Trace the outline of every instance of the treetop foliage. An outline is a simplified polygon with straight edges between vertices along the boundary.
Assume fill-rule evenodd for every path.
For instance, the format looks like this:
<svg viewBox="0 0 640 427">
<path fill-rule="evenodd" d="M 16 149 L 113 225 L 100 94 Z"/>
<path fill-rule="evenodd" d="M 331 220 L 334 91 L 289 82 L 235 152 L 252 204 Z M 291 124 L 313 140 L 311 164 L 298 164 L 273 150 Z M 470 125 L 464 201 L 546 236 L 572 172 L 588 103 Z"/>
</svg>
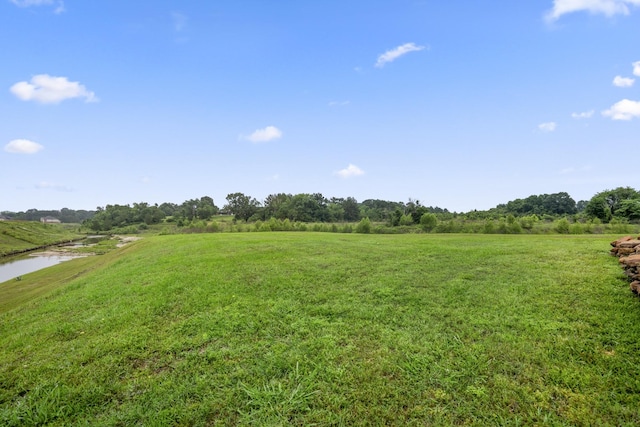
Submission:
<svg viewBox="0 0 640 427">
<path fill-rule="evenodd" d="M 444 229 L 447 222 L 454 219 L 475 220 L 488 220 L 511 219 L 503 225 L 513 231 L 519 227 L 527 231 L 542 218 L 551 219 L 579 215 L 584 218 L 608 223 L 612 221 L 625 221 L 640 222 L 640 192 L 630 187 L 620 187 L 599 192 L 588 201 L 576 201 L 566 192 L 550 194 L 532 195 L 522 199 L 516 199 L 486 211 L 472 211 L 465 213 L 451 212 L 440 207 L 424 206 L 419 200 L 409 199 L 406 203 L 376 199 L 369 199 L 359 202 L 354 197 L 340 198 L 328 198 L 320 193 L 308 193 L 292 194 L 280 193 L 270 194 L 262 202 L 241 192 L 229 193 L 223 208 L 219 209 L 212 198 L 207 196 L 186 200 L 182 204 L 166 203 L 151 205 L 145 202 L 128 205 L 110 205 L 98 207 L 96 211 L 75 211 L 65 208 L 60 211 L 41 211 L 34 209 L 18 213 L 2 212 L 3 216 L 12 219 L 37 221 L 44 216 L 53 216 L 64 222 L 82 223 L 93 231 L 106 231 L 117 228 L 143 224 L 150 225 L 170 220 L 182 226 L 197 221 L 207 221 L 219 214 L 229 214 L 239 221 L 267 221 L 272 218 L 280 221 L 330 223 L 348 222 L 353 223 L 366 219 L 372 223 L 385 223 L 391 227 L 419 225 L 423 230 Z"/>
</svg>

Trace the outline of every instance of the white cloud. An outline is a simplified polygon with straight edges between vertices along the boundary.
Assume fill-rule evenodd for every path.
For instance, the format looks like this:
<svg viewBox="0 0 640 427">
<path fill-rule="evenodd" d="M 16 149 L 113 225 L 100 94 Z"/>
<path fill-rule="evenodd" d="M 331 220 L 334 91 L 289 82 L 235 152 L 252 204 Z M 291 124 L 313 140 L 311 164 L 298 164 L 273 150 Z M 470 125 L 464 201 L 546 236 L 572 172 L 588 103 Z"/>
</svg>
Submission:
<svg viewBox="0 0 640 427">
<path fill-rule="evenodd" d="M 612 16 L 618 14 L 628 15 L 630 12 L 629 6 L 636 6 L 640 5 L 640 0 L 554 0 L 552 9 L 547 13 L 546 18 L 549 22 L 559 19 L 562 15 L 575 12 L 584 11 L 594 14 L 603 14 L 607 16 Z"/>
<path fill-rule="evenodd" d="M 53 13 L 59 14 L 65 11 L 64 2 L 60 0 L 56 1 L 52 0 L 9 0 L 14 4 L 20 7 L 26 7 L 48 5 L 52 5 L 57 3 L 57 6 Z"/>
<path fill-rule="evenodd" d="M 281 138 L 283 134 L 281 130 L 274 126 L 268 126 L 263 129 L 259 129 L 255 131 L 249 136 L 242 136 L 241 139 L 245 139 L 254 143 L 266 142 L 274 140 Z"/>
<path fill-rule="evenodd" d="M 630 87 L 634 85 L 635 79 L 631 78 L 627 78 L 619 76 L 616 76 L 613 81 L 613 85 L 619 87 Z"/>
<path fill-rule="evenodd" d="M 331 107 L 341 106 L 345 106 L 350 104 L 350 101 L 346 100 L 348 101 L 332 101 L 327 104 Z"/>
<path fill-rule="evenodd" d="M 42 145 L 32 141 L 25 139 L 17 139 L 9 142 L 4 148 L 5 151 L 10 153 L 27 154 L 34 154 L 44 149 Z"/>
<path fill-rule="evenodd" d="M 35 185 L 36 189 L 49 190 L 60 191 L 65 192 L 69 192 L 73 191 L 73 189 L 67 186 L 55 183 L 44 181 L 41 182 Z"/>
<path fill-rule="evenodd" d="M 9 0 L 13 3 L 18 6 L 23 7 L 35 6 L 53 4 L 54 0 Z"/>
<path fill-rule="evenodd" d="M 635 117 L 640 119 L 640 101 L 635 101 L 624 99 L 615 104 L 609 109 L 602 112 L 603 116 L 610 117 L 614 120 L 630 120 Z"/>
<path fill-rule="evenodd" d="M 60 14 L 66 11 L 65 10 L 64 2 L 59 0 L 58 5 L 54 11 L 55 14 Z"/>
<path fill-rule="evenodd" d="M 590 118 L 593 116 L 594 112 L 594 110 L 584 112 L 576 113 L 575 112 L 571 114 L 571 117 L 575 119 L 585 119 Z"/>
<path fill-rule="evenodd" d="M 557 124 L 554 122 L 545 122 L 547 123 L 542 123 L 538 125 L 539 130 L 540 130 L 543 132 L 552 132 L 557 128 Z"/>
<path fill-rule="evenodd" d="M 181 32 L 182 31 L 186 28 L 188 20 L 187 16 L 179 12 L 172 12 L 172 18 L 174 30 L 177 32 Z"/>
<path fill-rule="evenodd" d="M 341 170 L 336 172 L 336 175 L 340 176 L 342 178 L 348 178 L 356 176 L 364 175 L 365 172 L 361 169 L 355 165 L 351 164 L 349 164 L 347 168 Z"/>
<path fill-rule="evenodd" d="M 424 50 L 427 47 L 417 45 L 414 43 L 407 43 L 381 54 L 378 58 L 375 67 L 381 68 L 387 63 L 392 62 L 402 56 L 411 52 Z"/>
<path fill-rule="evenodd" d="M 639 61 L 632 63 L 633 67 L 633 74 L 640 77 L 640 61 Z"/>
<path fill-rule="evenodd" d="M 86 102 L 96 102 L 98 99 L 93 92 L 87 90 L 86 87 L 77 82 L 71 82 L 65 77 L 56 77 L 45 74 L 41 74 L 32 77 L 31 82 L 22 81 L 11 86 L 10 91 L 17 97 L 22 100 L 27 101 L 33 100 L 45 104 L 57 104 L 66 99 L 79 98 L 84 98 Z"/>
</svg>

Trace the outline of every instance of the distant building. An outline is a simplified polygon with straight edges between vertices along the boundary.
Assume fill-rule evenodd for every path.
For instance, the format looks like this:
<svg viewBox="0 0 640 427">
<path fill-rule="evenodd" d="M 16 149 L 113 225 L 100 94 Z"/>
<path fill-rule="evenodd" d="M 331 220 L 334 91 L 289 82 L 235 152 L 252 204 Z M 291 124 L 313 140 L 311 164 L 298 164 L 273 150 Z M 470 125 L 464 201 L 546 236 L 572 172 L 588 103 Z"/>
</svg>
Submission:
<svg viewBox="0 0 640 427">
<path fill-rule="evenodd" d="M 62 222 L 58 219 L 54 217 L 50 216 L 40 217 L 40 222 L 45 223 L 60 223 Z"/>
<path fill-rule="evenodd" d="M 4 215 L 1 215 L 0 213 L 0 221 L 6 221 L 10 220 L 10 218 Z"/>
</svg>

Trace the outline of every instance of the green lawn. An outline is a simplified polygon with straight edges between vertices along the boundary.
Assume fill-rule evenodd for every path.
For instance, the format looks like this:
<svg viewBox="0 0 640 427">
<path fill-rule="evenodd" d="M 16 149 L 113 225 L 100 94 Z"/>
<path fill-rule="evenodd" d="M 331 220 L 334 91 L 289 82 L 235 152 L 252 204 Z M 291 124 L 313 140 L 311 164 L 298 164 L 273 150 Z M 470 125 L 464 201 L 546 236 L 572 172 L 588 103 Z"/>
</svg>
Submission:
<svg viewBox="0 0 640 427">
<path fill-rule="evenodd" d="M 631 293 L 616 259 L 608 256 L 608 242 L 619 236 L 461 235 L 370 235 L 319 233 L 240 233 L 154 236 L 92 260 L 74 260 L 51 268 L 56 277 L 78 276 L 49 293 L 0 314 L 0 425 L 89 425 L 93 426 L 166 425 L 544 425 L 639 425 L 640 414 L 640 301 Z M 42 272 L 24 276 L 24 284 L 43 279 Z"/>
<path fill-rule="evenodd" d="M 0 256 L 21 251 L 68 241 L 82 237 L 77 231 L 77 225 L 61 224 L 43 224 L 38 222 L 28 221 L 0 221 Z"/>
</svg>

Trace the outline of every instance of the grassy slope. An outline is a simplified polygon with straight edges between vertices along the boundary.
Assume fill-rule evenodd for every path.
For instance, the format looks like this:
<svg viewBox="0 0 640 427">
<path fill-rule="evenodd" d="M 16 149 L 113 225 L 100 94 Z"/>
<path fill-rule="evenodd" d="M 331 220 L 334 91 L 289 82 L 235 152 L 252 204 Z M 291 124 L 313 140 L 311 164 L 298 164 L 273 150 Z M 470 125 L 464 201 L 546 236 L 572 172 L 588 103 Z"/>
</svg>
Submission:
<svg viewBox="0 0 640 427">
<path fill-rule="evenodd" d="M 80 237 L 79 233 L 72 231 L 67 225 L 51 224 L 43 224 L 38 222 L 16 221 L 0 221 L 0 256 L 15 252 L 71 240 Z"/>
<path fill-rule="evenodd" d="M 640 306 L 630 292 L 616 261 L 607 255 L 608 236 L 356 235 L 301 233 L 251 233 L 152 237 L 104 256 L 105 269 L 86 273 L 53 293 L 0 316 L 0 424 L 105 425 L 228 425 L 253 423 L 257 425 L 468 425 L 472 424 L 515 425 L 636 425 L 640 419 Z"/>
</svg>

